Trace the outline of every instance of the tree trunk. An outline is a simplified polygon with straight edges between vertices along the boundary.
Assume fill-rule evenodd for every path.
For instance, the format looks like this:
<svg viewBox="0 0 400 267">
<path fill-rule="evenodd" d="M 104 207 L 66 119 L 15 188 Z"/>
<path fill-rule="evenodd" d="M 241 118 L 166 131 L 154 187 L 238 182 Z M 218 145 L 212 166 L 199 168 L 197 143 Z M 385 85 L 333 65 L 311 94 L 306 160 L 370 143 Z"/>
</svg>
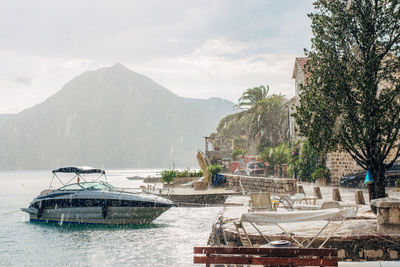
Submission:
<svg viewBox="0 0 400 267">
<path fill-rule="evenodd" d="M 385 191 L 385 176 L 384 172 L 380 172 L 377 177 L 376 180 L 376 182 L 374 182 L 375 186 L 375 190 L 376 194 L 375 198 L 384 198 L 386 194 Z"/>
<path fill-rule="evenodd" d="M 369 195 L 369 200 L 371 203 L 371 200 L 376 199 L 376 194 L 375 185 L 373 182 L 372 184 L 368 184 L 367 186 Z"/>
<path fill-rule="evenodd" d="M 371 183 L 373 184 L 369 184 L 367 185 L 369 196 L 369 201 L 371 204 L 371 200 L 376 199 L 376 196 L 375 183 Z M 370 207 L 373 213 L 376 214 L 377 214 L 377 208 L 374 206 L 370 205 Z"/>
<path fill-rule="evenodd" d="M 373 183 L 368 185 L 368 186 L 369 197 L 370 203 L 372 199 L 383 198 L 385 197 L 385 166 L 382 164 L 373 164 L 370 169 L 374 179 Z M 376 214 L 376 207 L 371 206 L 372 211 Z"/>
</svg>

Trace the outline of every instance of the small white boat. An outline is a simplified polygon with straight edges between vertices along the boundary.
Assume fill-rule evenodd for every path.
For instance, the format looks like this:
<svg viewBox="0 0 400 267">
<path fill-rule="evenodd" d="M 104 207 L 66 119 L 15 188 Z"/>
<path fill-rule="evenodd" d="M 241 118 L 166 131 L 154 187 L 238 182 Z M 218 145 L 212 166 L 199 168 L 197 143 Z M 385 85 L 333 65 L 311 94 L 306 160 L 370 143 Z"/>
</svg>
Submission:
<svg viewBox="0 0 400 267">
<path fill-rule="evenodd" d="M 57 175 L 57 173 L 73 173 L 74 177 L 68 182 L 58 189 L 47 189 L 42 191 L 42 193 L 33 200 L 28 208 L 22 208 L 21 210 L 28 213 L 31 221 L 70 223 L 105 224 L 148 224 L 174 205 L 174 203 L 167 199 L 140 191 L 135 191 L 116 188 L 108 183 L 104 170 L 97 169 L 89 167 L 65 167 L 53 171 L 53 177 L 50 187 L 56 177 L 62 184 L 62 180 Z M 101 176 L 91 181 L 87 180 L 86 174 L 96 174 Z"/>
</svg>

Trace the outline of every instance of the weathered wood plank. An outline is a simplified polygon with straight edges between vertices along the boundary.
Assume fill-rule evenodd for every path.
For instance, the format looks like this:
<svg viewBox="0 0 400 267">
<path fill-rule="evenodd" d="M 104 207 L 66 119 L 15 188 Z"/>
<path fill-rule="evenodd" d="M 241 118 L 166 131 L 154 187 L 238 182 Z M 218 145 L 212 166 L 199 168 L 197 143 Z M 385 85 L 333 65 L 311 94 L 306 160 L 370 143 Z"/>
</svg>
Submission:
<svg viewBox="0 0 400 267">
<path fill-rule="evenodd" d="M 262 248 L 240 247 L 194 247 L 194 254 L 239 254 L 256 255 L 280 257 L 287 257 L 310 256 L 318 256 L 337 257 L 337 249 L 323 248 Z"/>
</svg>

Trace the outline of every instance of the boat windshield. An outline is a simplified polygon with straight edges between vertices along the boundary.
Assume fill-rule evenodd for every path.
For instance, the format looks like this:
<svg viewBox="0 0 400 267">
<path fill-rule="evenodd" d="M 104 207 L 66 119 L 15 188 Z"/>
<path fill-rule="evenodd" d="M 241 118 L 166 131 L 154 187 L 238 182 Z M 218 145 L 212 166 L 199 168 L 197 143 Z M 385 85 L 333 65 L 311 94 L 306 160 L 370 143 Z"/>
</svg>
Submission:
<svg viewBox="0 0 400 267">
<path fill-rule="evenodd" d="M 114 187 L 106 182 L 82 182 L 80 183 L 76 183 L 67 185 L 58 189 L 59 190 L 99 190 L 110 189 Z"/>
</svg>

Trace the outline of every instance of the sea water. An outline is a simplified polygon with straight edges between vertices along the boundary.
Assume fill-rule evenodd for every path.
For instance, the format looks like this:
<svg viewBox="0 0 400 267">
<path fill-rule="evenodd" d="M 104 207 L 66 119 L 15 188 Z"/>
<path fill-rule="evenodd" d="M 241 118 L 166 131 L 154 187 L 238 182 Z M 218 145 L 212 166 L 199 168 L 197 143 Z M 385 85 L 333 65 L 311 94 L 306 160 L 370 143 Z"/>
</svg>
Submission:
<svg viewBox="0 0 400 267">
<path fill-rule="evenodd" d="M 191 266 L 193 261 L 193 247 L 206 245 L 211 228 L 221 210 L 217 207 L 172 207 L 149 225 L 139 226 L 114 226 L 53 224 L 37 223 L 30 223 L 28 214 L 21 212 L 19 208 L 28 207 L 31 200 L 39 194 L 41 190 L 48 188 L 52 175 L 50 171 L 0 171 L 0 266 Z M 158 170 L 110 170 L 107 176 L 109 182 L 115 186 L 126 187 L 136 187 L 143 185 L 141 180 L 129 180 L 125 177 L 154 175 Z"/>
</svg>

